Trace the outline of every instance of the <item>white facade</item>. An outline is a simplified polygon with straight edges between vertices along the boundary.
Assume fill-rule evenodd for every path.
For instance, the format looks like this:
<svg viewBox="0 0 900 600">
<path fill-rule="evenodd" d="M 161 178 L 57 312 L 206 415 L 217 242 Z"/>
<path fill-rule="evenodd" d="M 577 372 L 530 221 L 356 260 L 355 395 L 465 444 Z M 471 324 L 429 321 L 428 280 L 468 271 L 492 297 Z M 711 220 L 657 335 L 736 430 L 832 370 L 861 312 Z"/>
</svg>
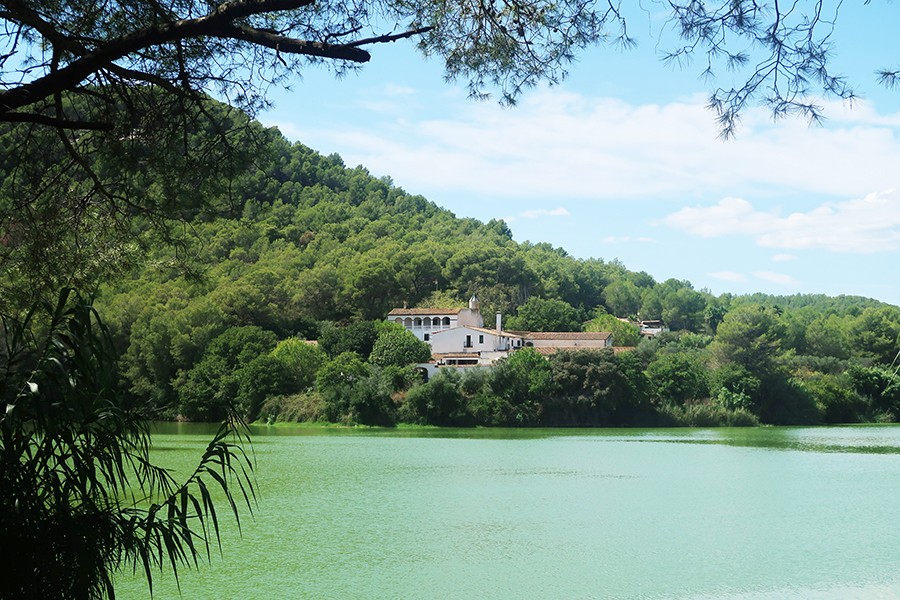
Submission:
<svg viewBox="0 0 900 600">
<path fill-rule="evenodd" d="M 608 332 L 536 332 L 523 334 L 527 346 L 538 348 L 577 349 L 596 349 L 612 347 L 612 335 Z"/>
<path fill-rule="evenodd" d="M 449 330 L 462 326 L 483 327 L 483 319 L 480 312 L 480 303 L 474 295 L 469 301 L 469 307 L 452 309 L 430 308 L 394 308 L 387 314 L 387 320 L 401 324 L 414 334 L 419 340 L 430 342 L 431 335 L 438 332 Z"/>
<path fill-rule="evenodd" d="M 445 366 L 460 367 L 488 366 L 516 350 L 532 346 L 544 356 L 563 349 L 596 349 L 612 347 L 612 335 L 607 332 L 503 332 L 501 314 L 496 314 L 496 329 L 484 329 L 478 298 L 473 295 L 466 309 L 409 308 L 395 308 L 388 313 L 387 320 L 403 325 L 419 339 L 428 343 L 431 347 L 435 367 Z"/>
<path fill-rule="evenodd" d="M 638 324 L 641 336 L 645 338 L 651 338 L 660 333 L 668 332 L 669 328 L 660 320 L 652 320 L 648 321 L 642 321 Z"/>
<path fill-rule="evenodd" d="M 497 352 L 504 353 L 524 346 L 523 338 L 519 335 L 477 327 L 458 327 L 453 329 L 435 332 L 430 339 L 433 354 L 464 353 L 490 353 Z"/>
</svg>

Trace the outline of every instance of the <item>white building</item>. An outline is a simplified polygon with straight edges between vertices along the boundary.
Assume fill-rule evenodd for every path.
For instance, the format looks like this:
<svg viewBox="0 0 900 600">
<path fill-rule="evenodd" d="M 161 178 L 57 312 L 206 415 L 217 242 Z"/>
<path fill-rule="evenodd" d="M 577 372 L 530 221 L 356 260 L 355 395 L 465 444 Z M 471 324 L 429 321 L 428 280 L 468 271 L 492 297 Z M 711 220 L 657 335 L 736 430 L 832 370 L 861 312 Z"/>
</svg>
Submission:
<svg viewBox="0 0 900 600">
<path fill-rule="evenodd" d="M 542 355 L 548 355 L 564 349 L 569 350 L 599 349 L 612 347 L 612 334 L 608 332 L 535 332 L 503 331 L 501 313 L 496 314 L 495 329 L 485 329 L 477 296 L 470 299 L 468 309 L 447 309 L 425 308 L 420 309 L 396 308 L 388 313 L 387 319 L 403 325 L 420 339 L 430 344 L 435 366 L 487 366 L 521 348 L 532 347 Z"/>
<path fill-rule="evenodd" d="M 540 350 L 577 350 L 611 348 L 613 340 L 611 332 L 529 332 L 524 334 L 525 345 Z"/>
<path fill-rule="evenodd" d="M 435 332 L 430 339 L 433 356 L 439 363 L 459 365 L 488 365 L 500 358 L 507 356 L 511 351 L 524 347 L 524 339 L 520 334 L 488 329 L 481 327 L 458 327 L 453 329 Z"/>
<path fill-rule="evenodd" d="M 468 308 L 443 309 L 439 308 L 394 308 L 387 314 L 387 320 L 403 325 L 419 339 L 430 343 L 432 335 L 437 332 L 448 330 L 463 326 L 483 327 L 484 323 L 480 311 L 480 304 L 477 297 L 473 295 L 469 302 Z"/>
<path fill-rule="evenodd" d="M 669 328 L 660 320 L 645 320 L 638 323 L 640 330 L 641 336 L 649 339 L 660 333 L 668 332 Z"/>
</svg>

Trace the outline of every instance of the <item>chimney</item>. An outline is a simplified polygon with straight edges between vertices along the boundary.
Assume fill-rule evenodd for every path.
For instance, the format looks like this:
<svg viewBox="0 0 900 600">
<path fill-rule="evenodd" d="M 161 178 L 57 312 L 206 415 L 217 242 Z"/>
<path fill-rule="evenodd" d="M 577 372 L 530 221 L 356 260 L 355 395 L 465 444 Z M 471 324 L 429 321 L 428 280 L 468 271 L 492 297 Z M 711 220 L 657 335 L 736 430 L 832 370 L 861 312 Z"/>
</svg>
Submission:
<svg viewBox="0 0 900 600">
<path fill-rule="evenodd" d="M 495 328 L 498 333 L 502 332 L 502 316 L 500 312 L 496 312 L 496 326 Z"/>
</svg>

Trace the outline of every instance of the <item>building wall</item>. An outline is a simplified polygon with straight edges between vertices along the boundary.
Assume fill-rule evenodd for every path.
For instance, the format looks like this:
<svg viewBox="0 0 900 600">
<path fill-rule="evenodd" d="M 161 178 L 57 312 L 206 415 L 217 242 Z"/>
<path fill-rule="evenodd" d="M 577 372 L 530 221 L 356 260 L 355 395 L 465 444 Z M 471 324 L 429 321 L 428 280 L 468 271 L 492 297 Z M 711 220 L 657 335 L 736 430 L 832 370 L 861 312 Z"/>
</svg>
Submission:
<svg viewBox="0 0 900 600">
<path fill-rule="evenodd" d="M 502 351 L 510 348 L 510 338 L 467 327 L 459 327 L 454 329 L 438 332 L 430 336 L 429 342 L 432 348 L 432 352 L 437 354 L 465 352 L 469 353 Z"/>
<path fill-rule="evenodd" d="M 479 309 L 475 309 L 462 309 L 459 313 L 458 327 L 484 327 L 483 318 Z"/>
<path fill-rule="evenodd" d="M 434 314 L 432 315 L 400 316 L 390 316 L 388 320 L 402 325 L 419 339 L 425 341 L 426 334 L 430 336 L 434 332 L 446 330 L 454 328 L 458 326 L 459 320 L 457 315 Z"/>
<path fill-rule="evenodd" d="M 430 341 L 430 336 L 439 331 L 444 331 L 458 327 L 483 327 L 483 321 L 479 308 L 466 308 L 452 314 L 438 311 L 430 314 L 404 315 L 389 315 L 386 320 L 400 324 L 413 333 L 419 340 Z"/>
</svg>

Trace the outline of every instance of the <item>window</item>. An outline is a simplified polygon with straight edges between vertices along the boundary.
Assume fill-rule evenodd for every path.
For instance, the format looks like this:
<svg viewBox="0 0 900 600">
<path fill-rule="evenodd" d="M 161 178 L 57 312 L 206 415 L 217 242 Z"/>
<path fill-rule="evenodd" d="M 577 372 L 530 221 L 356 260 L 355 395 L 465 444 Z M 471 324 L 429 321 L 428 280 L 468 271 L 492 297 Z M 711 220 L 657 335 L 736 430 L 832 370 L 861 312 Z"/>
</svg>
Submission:
<svg viewBox="0 0 900 600">
<path fill-rule="evenodd" d="M 464 347 L 467 348 L 471 348 L 472 346 L 472 342 L 471 335 L 466 335 L 466 337 Z"/>
<path fill-rule="evenodd" d="M 484 342 L 484 337 L 483 335 L 479 335 L 479 339 L 478 342 L 479 344 L 483 344 Z"/>
<path fill-rule="evenodd" d="M 425 333 L 424 336 L 424 341 L 426 341 L 426 342 L 430 340 L 430 335 L 429 333 Z"/>
</svg>

